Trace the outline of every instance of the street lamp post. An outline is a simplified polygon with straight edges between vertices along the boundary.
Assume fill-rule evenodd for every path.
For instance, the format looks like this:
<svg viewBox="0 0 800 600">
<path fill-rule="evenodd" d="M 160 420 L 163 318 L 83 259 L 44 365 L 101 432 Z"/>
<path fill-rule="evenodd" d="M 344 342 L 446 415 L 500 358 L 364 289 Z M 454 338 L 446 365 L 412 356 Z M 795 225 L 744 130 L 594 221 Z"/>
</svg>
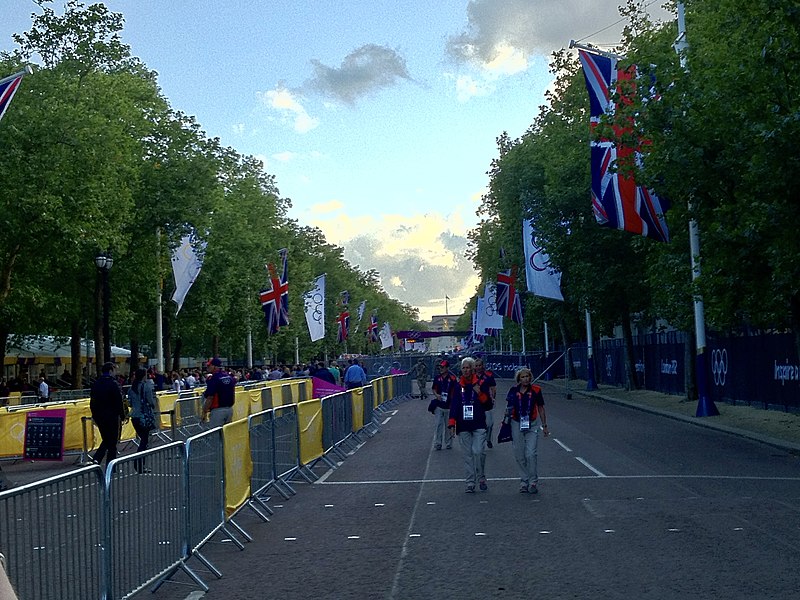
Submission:
<svg viewBox="0 0 800 600">
<path fill-rule="evenodd" d="M 103 301 L 102 329 L 103 333 L 103 362 L 111 362 L 110 322 L 109 324 L 110 310 L 110 297 L 109 272 L 113 265 L 113 258 L 107 254 L 100 254 L 95 258 L 95 262 L 101 274 Z"/>
</svg>

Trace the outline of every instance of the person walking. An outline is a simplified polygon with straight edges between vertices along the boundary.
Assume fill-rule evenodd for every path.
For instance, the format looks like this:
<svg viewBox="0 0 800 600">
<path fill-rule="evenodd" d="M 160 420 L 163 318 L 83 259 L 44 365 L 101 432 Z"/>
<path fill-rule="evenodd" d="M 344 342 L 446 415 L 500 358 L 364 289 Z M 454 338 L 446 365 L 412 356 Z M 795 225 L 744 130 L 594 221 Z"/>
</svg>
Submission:
<svg viewBox="0 0 800 600">
<path fill-rule="evenodd" d="M 131 421 L 135 431 L 140 440 L 137 452 L 143 452 L 148 448 L 150 432 L 156 425 L 154 409 L 155 405 L 154 384 L 147 376 L 147 371 L 143 366 L 135 371 L 134 379 L 128 392 L 128 400 L 131 407 Z M 144 465 L 144 459 L 135 459 L 134 464 L 136 473 L 150 472 Z"/>
<path fill-rule="evenodd" d="M 205 400 L 203 410 L 203 420 L 208 416 L 210 427 L 220 427 L 232 421 L 236 379 L 222 368 L 221 358 L 215 357 L 208 361 L 208 369 L 211 375 L 206 384 L 206 389 L 204 393 Z"/>
<path fill-rule="evenodd" d="M 511 419 L 512 445 L 520 476 L 519 493 L 538 493 L 537 447 L 540 426 L 546 438 L 549 434 L 543 396 L 540 387 L 532 383 L 532 371 L 524 366 L 516 372 L 515 379 L 517 385 L 512 387 L 507 394 L 507 403 L 505 419 Z"/>
<path fill-rule="evenodd" d="M 106 465 L 116 458 L 122 423 L 125 417 L 122 391 L 115 377 L 116 365 L 112 362 L 106 362 L 101 369 L 102 375 L 92 384 L 90 392 L 90 410 L 95 424 L 100 432 L 101 442 L 92 459 L 98 465 L 106 458 Z"/>
<path fill-rule="evenodd" d="M 458 390 L 458 378 L 449 371 L 449 364 L 447 360 L 442 360 L 437 365 L 438 373 L 434 378 L 432 385 L 432 390 L 434 397 L 427 409 L 435 416 L 434 437 L 434 450 L 442 450 L 443 443 L 447 449 L 452 449 L 452 433 L 448 426 L 450 403 L 452 397 Z"/>
<path fill-rule="evenodd" d="M 366 386 L 367 382 L 367 378 L 366 373 L 360 365 L 358 359 L 352 359 L 351 365 L 350 365 L 345 373 L 344 378 L 345 387 L 349 390 L 354 388 Z"/>
<path fill-rule="evenodd" d="M 480 400 L 480 389 L 477 378 L 474 372 L 474 360 L 468 357 L 461 361 L 461 376 L 458 383 L 457 392 L 451 400 L 449 416 L 449 425 L 458 435 L 465 467 L 466 493 L 475 493 L 476 482 L 482 491 L 488 491 L 488 486 L 485 475 L 485 465 L 486 455 L 484 450 L 486 438 L 486 413 L 488 401 L 488 395 L 484 400 Z"/>
<path fill-rule="evenodd" d="M 428 369 L 423 358 L 419 358 L 412 370 L 412 376 L 416 378 L 419 390 L 419 397 L 422 399 L 427 399 L 427 389 Z"/>
<path fill-rule="evenodd" d="M 479 394 L 481 402 L 486 403 L 486 416 L 487 432 L 486 445 L 489 449 L 493 447 L 492 438 L 492 434 L 494 421 L 492 412 L 495 405 L 496 395 L 496 381 L 493 372 L 489 371 L 485 369 L 485 363 L 483 358 L 478 357 L 474 359 L 475 363 L 474 368 L 480 390 Z M 486 398 L 488 395 L 488 403 Z"/>
<path fill-rule="evenodd" d="M 41 374 L 39 378 L 38 395 L 40 402 L 48 402 L 50 394 L 49 387 L 44 374 Z"/>
</svg>

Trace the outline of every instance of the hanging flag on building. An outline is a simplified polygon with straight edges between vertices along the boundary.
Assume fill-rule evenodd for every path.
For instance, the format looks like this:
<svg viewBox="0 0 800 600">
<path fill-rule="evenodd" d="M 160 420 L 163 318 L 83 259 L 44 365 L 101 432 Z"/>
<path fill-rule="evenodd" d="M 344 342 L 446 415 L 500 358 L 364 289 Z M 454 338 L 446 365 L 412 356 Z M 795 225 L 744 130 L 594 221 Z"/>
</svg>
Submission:
<svg viewBox="0 0 800 600">
<path fill-rule="evenodd" d="M 373 312 L 370 318 L 370 322 L 366 333 L 369 342 L 375 342 L 379 341 L 378 328 L 378 322 L 376 313 Z"/>
<path fill-rule="evenodd" d="M 515 288 L 517 277 L 517 266 L 513 266 L 512 269 L 498 273 L 496 290 L 497 306 L 498 312 L 505 317 L 510 319 L 515 322 L 522 323 L 523 317 L 521 302 L 520 297 Z"/>
<path fill-rule="evenodd" d="M 281 249 L 279 253 L 281 260 L 281 270 L 279 274 L 274 264 L 270 263 L 266 266 L 268 267 L 270 288 L 262 289 L 259 296 L 265 316 L 267 330 L 270 335 L 277 333 L 280 328 L 289 324 L 288 311 L 288 249 Z"/>
<path fill-rule="evenodd" d="M 24 75 L 33 73 L 31 67 L 27 67 L 25 70 L 0 80 L 0 120 L 3 117 L 21 82 Z"/>
<path fill-rule="evenodd" d="M 310 336 L 312 342 L 324 338 L 325 334 L 325 284 L 326 276 L 323 274 L 316 278 L 313 288 L 304 295 L 305 314 Z"/>
<path fill-rule="evenodd" d="M 340 299 L 341 303 L 343 306 L 347 306 L 349 304 L 350 300 L 350 296 L 349 292 L 345 290 L 341 292 Z"/>
<path fill-rule="evenodd" d="M 659 198 L 653 191 L 637 185 L 633 178 L 614 170 L 620 159 L 632 158 L 639 163 L 639 153 L 633 148 L 618 146 L 611 140 L 604 139 L 591 141 L 592 207 L 597 222 L 604 226 L 627 231 L 661 241 L 669 241 L 669 234 L 664 215 L 669 206 L 667 201 Z M 619 87 L 618 82 L 636 78 L 636 66 L 623 70 L 617 68 L 617 60 L 611 57 L 598 55 L 579 50 L 579 54 L 583 69 L 590 102 L 591 127 L 595 129 L 603 116 L 614 114 L 616 107 L 611 97 Z M 623 128 L 618 128 L 617 135 L 624 133 Z"/>
<path fill-rule="evenodd" d="M 189 235 L 185 235 L 181 240 L 181 244 L 172 251 L 172 267 L 175 284 L 175 288 L 171 300 L 177 304 L 176 316 L 181 309 L 189 290 L 199 275 L 202 266 L 206 242 L 198 239 L 194 231 Z"/>
<path fill-rule="evenodd" d="M 528 291 L 538 296 L 564 301 L 560 286 L 561 280 L 561 273 L 549 267 L 549 257 L 539 243 L 534 229 L 532 220 L 523 220 L 523 243 L 526 260 L 526 278 Z"/>
<path fill-rule="evenodd" d="M 393 347 L 393 338 L 390 326 L 388 322 L 385 322 L 382 329 L 380 333 L 381 349 Z"/>
</svg>

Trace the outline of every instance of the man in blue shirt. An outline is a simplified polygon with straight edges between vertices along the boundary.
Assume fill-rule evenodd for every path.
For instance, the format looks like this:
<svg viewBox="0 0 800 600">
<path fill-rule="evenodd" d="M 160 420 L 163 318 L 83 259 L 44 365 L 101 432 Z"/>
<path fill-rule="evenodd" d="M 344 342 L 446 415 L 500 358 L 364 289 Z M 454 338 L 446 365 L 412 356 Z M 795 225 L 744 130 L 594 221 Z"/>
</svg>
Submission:
<svg viewBox="0 0 800 600">
<path fill-rule="evenodd" d="M 347 389 L 351 389 L 365 386 L 367 383 L 366 373 L 360 365 L 357 359 L 353 359 L 351 365 L 347 370 L 344 377 L 345 385 Z"/>
<path fill-rule="evenodd" d="M 220 427 L 232 421 L 233 407 L 235 399 L 235 391 L 236 379 L 222 368 L 222 361 L 217 356 L 208 361 L 208 366 L 211 376 L 207 381 L 205 393 L 205 401 L 203 411 L 203 418 L 210 414 L 209 423 L 211 427 Z"/>
</svg>

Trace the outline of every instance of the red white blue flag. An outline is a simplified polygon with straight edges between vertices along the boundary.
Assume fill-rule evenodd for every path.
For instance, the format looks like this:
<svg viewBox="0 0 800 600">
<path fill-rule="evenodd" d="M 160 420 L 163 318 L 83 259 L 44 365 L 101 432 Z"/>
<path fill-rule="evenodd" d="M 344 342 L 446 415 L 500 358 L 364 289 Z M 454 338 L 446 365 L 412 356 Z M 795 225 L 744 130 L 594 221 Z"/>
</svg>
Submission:
<svg viewBox="0 0 800 600">
<path fill-rule="evenodd" d="M 270 288 L 262 289 L 259 296 L 265 316 L 267 330 L 270 335 L 277 333 L 280 327 L 289 325 L 288 310 L 288 272 L 287 261 L 288 253 L 287 249 L 281 249 L 279 253 L 281 260 L 281 273 L 277 273 L 275 265 L 271 263 L 267 265 L 270 277 Z"/>
<path fill-rule="evenodd" d="M 523 323 L 523 314 L 522 310 L 521 299 L 515 288 L 515 284 L 517 279 L 517 268 L 515 265 L 512 269 L 500 272 L 497 277 L 496 294 L 496 301 L 497 311 L 514 322 Z"/>
<path fill-rule="evenodd" d="M 652 191 L 636 184 L 634 179 L 614 170 L 619 160 L 633 155 L 634 161 L 639 162 L 639 153 L 634 149 L 617 145 L 611 140 L 604 139 L 591 141 L 592 205 L 595 218 L 600 225 L 627 231 L 661 241 L 669 241 L 669 233 L 663 213 L 670 207 L 666 199 L 661 199 Z M 579 54 L 583 69 L 590 100 L 591 127 L 595 129 L 603 116 L 614 114 L 616 107 L 611 97 L 618 88 L 618 82 L 635 79 L 636 73 L 635 65 L 626 70 L 617 69 L 617 59 L 588 53 L 581 50 Z M 618 135 L 624 132 L 622 128 L 615 128 Z"/>
<path fill-rule="evenodd" d="M 350 316 L 348 311 L 344 309 L 337 318 L 337 342 L 342 343 L 346 341 L 348 337 Z"/>
<path fill-rule="evenodd" d="M 371 316 L 370 322 L 368 326 L 367 334 L 369 342 L 375 342 L 379 341 L 378 332 L 378 324 L 377 317 L 374 312 Z"/>
<path fill-rule="evenodd" d="M 0 118 L 1 120 L 19 86 L 23 76 L 30 72 L 26 70 L 0 80 Z"/>
</svg>

